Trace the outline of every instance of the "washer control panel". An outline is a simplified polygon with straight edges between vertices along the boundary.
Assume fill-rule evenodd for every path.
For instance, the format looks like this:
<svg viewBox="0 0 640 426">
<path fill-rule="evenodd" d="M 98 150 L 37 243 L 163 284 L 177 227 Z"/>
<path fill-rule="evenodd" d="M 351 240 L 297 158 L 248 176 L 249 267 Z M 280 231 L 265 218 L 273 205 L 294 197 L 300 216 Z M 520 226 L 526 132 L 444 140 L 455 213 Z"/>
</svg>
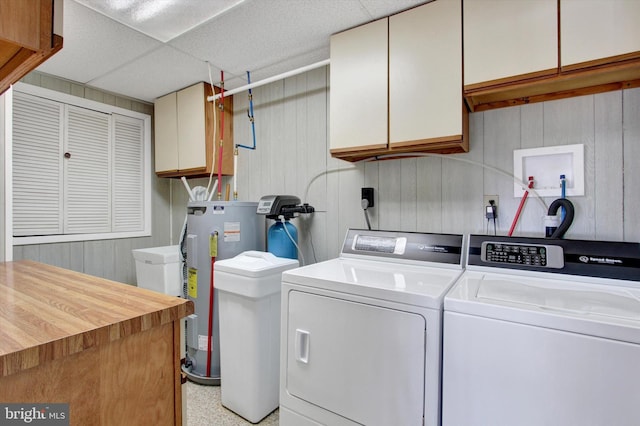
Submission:
<svg viewBox="0 0 640 426">
<path fill-rule="evenodd" d="M 536 267 L 557 268 L 559 269 L 564 267 L 564 255 L 562 247 L 555 245 L 547 245 L 527 244 L 483 241 L 481 251 L 481 258 L 483 262 L 520 265 Z"/>
</svg>

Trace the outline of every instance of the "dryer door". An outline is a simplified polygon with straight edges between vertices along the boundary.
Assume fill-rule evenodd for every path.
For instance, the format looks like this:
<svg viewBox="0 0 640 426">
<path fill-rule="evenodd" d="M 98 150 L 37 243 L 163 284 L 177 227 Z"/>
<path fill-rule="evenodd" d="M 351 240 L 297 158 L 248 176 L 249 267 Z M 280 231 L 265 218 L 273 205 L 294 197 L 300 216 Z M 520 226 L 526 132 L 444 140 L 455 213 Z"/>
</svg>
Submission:
<svg viewBox="0 0 640 426">
<path fill-rule="evenodd" d="M 286 333 L 287 344 L 286 355 L 286 388 L 289 394 L 360 424 L 373 425 L 422 425 L 424 413 L 424 395 L 426 335 L 426 319 L 418 314 L 292 290 L 289 294 Z"/>
</svg>

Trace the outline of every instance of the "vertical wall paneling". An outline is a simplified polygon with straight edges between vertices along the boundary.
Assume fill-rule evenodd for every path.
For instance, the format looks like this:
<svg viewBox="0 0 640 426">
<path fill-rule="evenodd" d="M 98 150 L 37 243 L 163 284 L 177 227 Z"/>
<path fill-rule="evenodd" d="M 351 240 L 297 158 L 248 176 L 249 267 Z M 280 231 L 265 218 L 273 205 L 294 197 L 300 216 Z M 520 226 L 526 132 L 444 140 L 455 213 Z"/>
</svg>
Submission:
<svg viewBox="0 0 640 426">
<path fill-rule="evenodd" d="M 520 135 L 521 128 L 520 121 L 520 108 L 503 108 L 484 112 L 484 127 L 483 162 L 487 165 L 504 171 L 509 174 L 513 174 L 513 150 L 521 148 Z M 501 234 L 506 234 L 510 228 L 520 202 L 520 198 L 508 197 L 499 197 L 498 204 L 498 219 L 495 226 Z M 484 195 L 495 195 L 507 193 L 513 186 L 513 180 L 506 176 L 489 169 L 483 169 Z M 473 208 L 476 213 L 483 221 L 484 228 L 490 234 L 494 233 L 493 221 L 488 224 L 485 215 L 484 204 L 481 198 L 479 204 Z M 519 220 L 517 230 L 520 235 L 533 231 L 527 228 L 527 222 Z M 531 211 L 533 206 L 529 205 L 526 210 Z"/>
<path fill-rule="evenodd" d="M 379 225 L 381 230 L 403 230 L 402 219 L 401 215 L 402 213 L 401 169 L 403 162 L 408 160 L 405 159 L 401 160 L 387 160 L 379 162 L 379 198 L 383 201 L 378 205 L 379 219 Z"/>
<path fill-rule="evenodd" d="M 304 104 L 306 111 L 307 124 L 302 127 L 306 132 L 298 150 L 299 164 L 306 165 L 298 176 L 298 193 L 303 199 L 306 187 L 313 177 L 327 169 L 328 134 L 329 130 L 327 121 L 328 113 L 328 67 L 323 67 L 307 73 L 307 79 L 306 94 L 307 100 Z M 311 253 L 316 257 L 318 251 L 326 253 L 327 249 L 327 237 L 325 232 L 327 219 L 327 214 L 310 216 L 305 222 L 308 226 L 302 228 L 303 233 L 308 232 L 311 238 L 309 243 L 313 242 L 313 248 L 308 243 L 304 246 L 313 249 L 313 253 L 304 252 L 307 260 L 311 260 Z M 326 176 L 321 181 L 323 185 L 316 185 L 313 191 L 309 192 L 308 199 L 303 201 L 315 207 L 325 203 L 327 196 Z"/>
<path fill-rule="evenodd" d="M 523 105 L 517 108 L 520 112 L 520 122 L 521 126 L 520 131 L 520 149 L 527 149 L 539 147 L 543 146 L 544 130 L 544 124 L 543 120 L 544 112 L 544 103 L 536 103 L 532 104 Z"/>
<path fill-rule="evenodd" d="M 442 206 L 442 162 L 447 161 L 440 158 L 430 157 L 422 157 L 417 159 L 417 180 L 416 188 L 417 230 L 421 232 L 429 232 L 438 233 L 442 232 L 442 219 L 443 215 Z"/>
<path fill-rule="evenodd" d="M 403 231 L 417 231 L 417 158 L 408 158 L 401 162 L 400 184 L 401 206 L 400 217 Z"/>
<path fill-rule="evenodd" d="M 470 151 L 465 154 L 451 156 L 455 158 L 444 158 L 442 165 L 442 200 L 443 222 L 442 232 L 449 233 L 474 232 L 483 232 L 484 228 L 483 218 L 473 206 L 481 205 L 483 192 L 483 168 L 460 161 L 455 161 L 457 157 L 482 164 L 483 158 L 483 146 L 478 144 L 474 139 L 475 135 L 483 134 L 483 114 L 471 114 L 469 118 L 469 129 L 471 137 L 470 144 Z M 461 231 L 460 224 L 466 224 L 466 231 Z"/>
<path fill-rule="evenodd" d="M 595 239 L 607 239 L 622 240 L 624 236 L 623 229 L 620 225 L 623 221 L 623 192 L 623 171 L 619 164 L 623 164 L 622 92 L 608 92 L 594 98 L 595 125 L 594 154 L 595 163 L 594 174 L 594 199 Z"/>
<path fill-rule="evenodd" d="M 595 227 L 595 223 L 593 207 L 595 181 L 594 176 L 595 161 L 594 156 L 594 95 L 565 99 L 561 101 L 553 101 L 545 103 L 544 116 L 544 146 L 552 146 L 572 144 L 584 144 L 585 190 L 585 196 L 579 197 L 574 197 L 570 199 L 576 209 L 576 215 L 571 226 L 565 236 L 567 238 L 593 238 Z M 547 200 L 548 204 L 560 196 L 560 184 L 558 175 L 558 197 L 551 197 Z"/>
<path fill-rule="evenodd" d="M 640 88 L 623 91 L 623 127 L 624 131 L 623 135 L 624 151 L 623 161 L 624 179 L 624 199 L 623 203 L 624 213 L 624 240 L 629 241 L 636 242 L 640 241 L 640 227 L 638 224 L 638 213 L 640 210 L 640 172 L 639 168 L 640 160 L 640 112 Z M 613 206 L 618 209 L 621 206 Z"/>
<path fill-rule="evenodd" d="M 544 131 L 545 127 L 544 118 L 544 103 L 536 103 L 518 107 L 520 114 L 520 149 L 525 149 L 536 148 L 544 146 Z M 538 200 L 533 191 L 528 198 L 519 219 L 519 231 L 514 235 L 524 235 L 539 236 L 544 235 L 543 219 L 547 212 L 548 203 L 546 199 Z M 506 196 L 500 198 L 500 205 L 499 220 L 503 227 L 507 228 L 506 234 L 511 225 L 518 206 L 520 202 L 520 198 L 514 198 Z M 513 156 L 511 156 L 511 168 L 508 172 L 513 173 Z M 512 206 L 509 215 L 503 214 L 510 210 L 505 210 L 508 206 Z"/>
<path fill-rule="evenodd" d="M 71 248 L 69 244 L 63 243 L 55 243 L 53 244 L 43 244 L 40 248 L 40 261 L 44 263 L 55 265 L 68 269 L 71 265 Z"/>
<path fill-rule="evenodd" d="M 69 248 L 69 269 L 79 272 L 83 272 L 84 270 L 83 247 L 84 246 L 83 242 L 73 242 L 68 244 Z M 134 283 L 135 280 L 131 281 L 122 281 L 128 283 Z M 131 271 L 134 272 L 134 276 L 136 271 Z"/>
</svg>

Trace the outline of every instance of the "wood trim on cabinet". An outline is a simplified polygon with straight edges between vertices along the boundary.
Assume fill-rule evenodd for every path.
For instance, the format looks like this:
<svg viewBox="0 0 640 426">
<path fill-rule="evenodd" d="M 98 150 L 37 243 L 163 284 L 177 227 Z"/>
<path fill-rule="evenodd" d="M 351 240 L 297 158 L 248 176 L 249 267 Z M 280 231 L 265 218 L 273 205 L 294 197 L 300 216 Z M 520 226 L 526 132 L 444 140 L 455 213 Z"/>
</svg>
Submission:
<svg viewBox="0 0 640 426">
<path fill-rule="evenodd" d="M 640 57 L 619 62 L 570 71 L 562 71 L 557 75 L 535 80 L 518 82 L 500 86 L 489 87 L 472 91 L 465 91 L 465 99 L 471 111 L 476 112 L 505 107 L 599 93 L 636 87 L 640 78 Z"/>
<path fill-rule="evenodd" d="M 616 66 L 618 64 L 622 64 L 636 60 L 640 60 L 640 51 L 614 56 L 606 58 L 563 66 L 560 69 L 561 73 L 569 73 L 577 70 L 594 69 L 612 66 Z"/>
<path fill-rule="evenodd" d="M 468 137 L 469 131 L 468 116 L 469 112 L 464 102 L 461 103 L 462 113 L 462 134 L 426 139 L 393 143 L 388 146 L 380 144 L 366 146 L 366 149 L 362 147 L 351 149 L 334 149 L 330 151 L 332 157 L 351 162 L 356 162 L 369 159 L 372 160 L 380 160 L 377 157 L 385 156 L 383 159 L 405 158 L 413 153 L 417 154 L 422 153 L 445 154 L 463 153 L 469 151 L 469 141 Z M 402 154 L 397 157 L 393 157 L 394 154 Z"/>
<path fill-rule="evenodd" d="M 63 48 L 63 37 L 54 34 L 53 39 L 53 46 L 45 50 L 35 52 L 25 48 L 21 48 L 6 64 L 3 64 L 0 70 L 0 94 L 4 92 L 12 84 L 18 81 L 28 73 Z"/>
<path fill-rule="evenodd" d="M 529 81 L 533 81 L 557 75 L 559 70 L 556 67 L 551 69 L 536 72 L 502 78 L 486 82 L 465 85 L 464 88 L 465 93 L 472 92 L 479 90 L 486 90 L 487 88 L 500 87 L 508 85 L 516 82 Z"/>
</svg>

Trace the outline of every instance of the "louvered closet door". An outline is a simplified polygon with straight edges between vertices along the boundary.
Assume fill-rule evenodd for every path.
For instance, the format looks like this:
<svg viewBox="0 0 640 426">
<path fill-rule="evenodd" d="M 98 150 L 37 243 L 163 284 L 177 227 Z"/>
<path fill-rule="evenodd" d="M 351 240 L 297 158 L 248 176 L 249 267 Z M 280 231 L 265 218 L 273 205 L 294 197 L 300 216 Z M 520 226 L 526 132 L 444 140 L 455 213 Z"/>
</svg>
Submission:
<svg viewBox="0 0 640 426">
<path fill-rule="evenodd" d="M 113 114 L 113 120 L 114 132 L 113 201 L 114 232 L 143 230 L 144 208 L 144 163 L 143 159 L 144 135 L 143 120 Z"/>
<path fill-rule="evenodd" d="M 66 117 L 65 159 L 65 185 L 64 204 L 65 234 L 84 233 L 98 233 L 111 231 L 111 201 L 110 175 L 112 167 L 110 155 L 110 116 L 107 114 L 68 105 Z"/>
<path fill-rule="evenodd" d="M 61 233 L 63 225 L 62 214 L 62 189 L 63 185 L 62 160 L 62 126 L 63 108 L 61 104 L 30 95 L 14 92 L 13 113 L 13 224 L 14 236 L 49 235 Z"/>
</svg>

